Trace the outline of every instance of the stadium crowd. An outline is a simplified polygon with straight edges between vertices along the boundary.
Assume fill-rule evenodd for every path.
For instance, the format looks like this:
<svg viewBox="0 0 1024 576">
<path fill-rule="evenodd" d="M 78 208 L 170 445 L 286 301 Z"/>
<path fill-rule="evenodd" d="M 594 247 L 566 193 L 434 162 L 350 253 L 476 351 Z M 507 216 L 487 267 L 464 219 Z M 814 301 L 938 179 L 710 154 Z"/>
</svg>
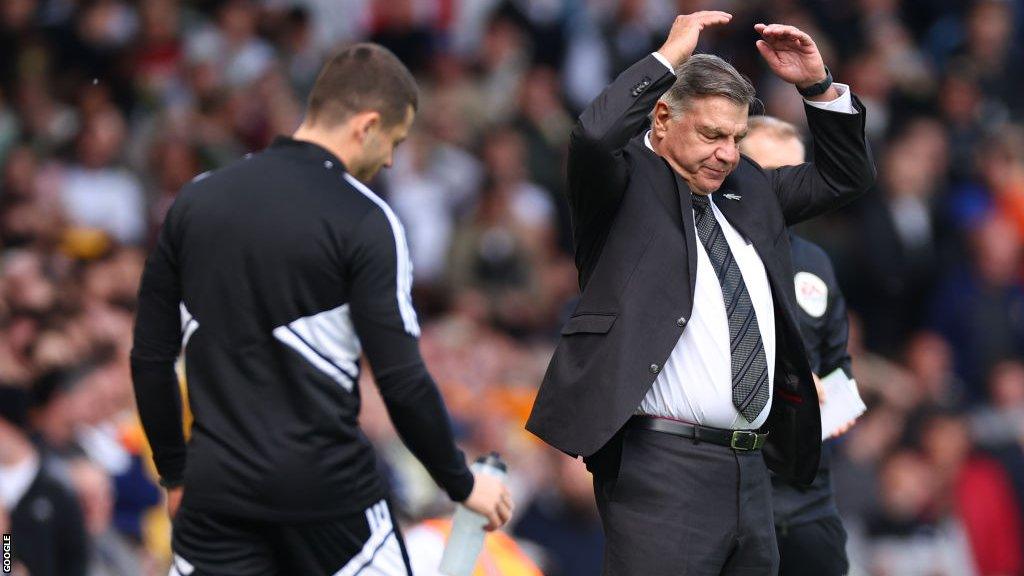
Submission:
<svg viewBox="0 0 1024 576">
<path fill-rule="evenodd" d="M 13 546 L 46 561 L 16 568 L 35 575 L 125 575 L 165 573 L 169 530 L 134 407 L 128 362 L 135 299 L 144 258 L 176 190 L 195 176 L 235 161 L 298 126 L 302 102 L 325 55 L 341 44 L 368 39 L 391 48 L 416 74 L 422 91 L 419 118 L 392 166 L 375 185 L 405 222 L 413 259 L 424 356 L 448 403 L 460 440 L 470 456 L 497 449 L 509 461 L 518 510 L 508 530 L 551 576 L 590 575 L 599 572 L 602 538 L 588 474 L 582 464 L 546 448 L 522 429 L 561 324 L 578 290 L 563 192 L 566 143 L 575 115 L 618 72 L 659 46 L 675 14 L 713 8 L 734 13 L 732 24 L 703 35 L 698 51 L 720 54 L 752 78 L 767 113 L 804 126 L 801 99 L 767 72 L 754 53 L 754 22 L 794 23 L 814 36 L 837 80 L 848 83 L 867 105 L 868 132 L 879 169 L 878 186 L 861 200 L 800 230 L 830 252 L 852 311 L 854 372 L 869 411 L 835 445 L 834 486 L 847 529 L 853 574 L 1024 576 L 1024 3 L 1019 0 L 717 0 L 4 0 L 0 13 L 0 404 L 0 529 L 14 532 Z M 370 379 L 364 377 L 362 425 L 383 453 L 403 516 L 409 523 L 450 512 L 429 477 L 397 440 Z M 38 468 L 42 481 L 25 484 Z"/>
</svg>

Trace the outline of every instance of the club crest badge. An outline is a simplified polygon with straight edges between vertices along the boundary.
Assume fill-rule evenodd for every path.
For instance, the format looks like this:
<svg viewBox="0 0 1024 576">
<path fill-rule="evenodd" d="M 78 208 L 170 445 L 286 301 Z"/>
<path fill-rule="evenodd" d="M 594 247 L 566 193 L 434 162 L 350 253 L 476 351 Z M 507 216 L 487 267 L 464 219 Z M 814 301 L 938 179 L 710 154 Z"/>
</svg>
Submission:
<svg viewBox="0 0 1024 576">
<path fill-rule="evenodd" d="M 828 290 L 827 286 L 823 280 L 812 273 L 800 271 L 794 277 L 795 285 L 796 299 L 801 308 L 811 316 L 817 318 L 823 316 L 827 309 L 828 297 Z"/>
</svg>

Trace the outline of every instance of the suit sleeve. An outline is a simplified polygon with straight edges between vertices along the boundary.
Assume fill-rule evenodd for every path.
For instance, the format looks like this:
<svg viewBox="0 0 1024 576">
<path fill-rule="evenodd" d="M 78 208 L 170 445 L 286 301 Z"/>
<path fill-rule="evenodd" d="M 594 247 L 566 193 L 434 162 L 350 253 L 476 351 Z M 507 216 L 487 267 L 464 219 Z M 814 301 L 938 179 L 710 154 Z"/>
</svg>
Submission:
<svg viewBox="0 0 1024 576">
<path fill-rule="evenodd" d="M 183 480 L 186 458 L 186 446 L 183 429 L 182 404 L 178 380 L 174 367 L 181 350 L 181 318 L 180 311 L 181 293 L 179 271 L 174 248 L 174 234 L 177 202 L 166 218 L 155 248 L 147 259 L 141 281 L 131 355 L 131 370 L 137 406 L 142 424 L 153 453 L 153 459 L 163 485 L 170 487 L 180 484 Z"/>
<path fill-rule="evenodd" d="M 412 273 L 403 230 L 397 218 L 387 209 L 373 209 L 364 218 L 352 240 L 348 262 L 352 288 L 350 302 L 354 326 L 390 417 L 400 437 L 452 500 L 463 502 L 471 492 L 474 481 L 463 454 L 456 447 L 447 410 L 435 383 L 426 369 L 419 350 L 419 328 L 411 300 Z"/>
<path fill-rule="evenodd" d="M 866 107 L 853 95 L 853 105 L 857 113 L 852 114 L 827 110 L 805 103 L 805 110 L 813 142 L 813 161 L 795 166 L 786 166 L 770 171 L 773 189 L 780 203 L 787 225 L 798 223 L 848 203 L 869 189 L 874 183 L 876 174 L 865 132 Z"/>
<path fill-rule="evenodd" d="M 567 196 L 572 216 L 577 249 L 586 249 L 587 244 L 607 226 L 616 211 L 628 180 L 628 168 L 621 149 L 647 124 L 649 114 L 660 96 L 671 87 L 676 76 L 653 55 L 648 55 L 618 76 L 581 114 L 570 135 Z"/>
</svg>

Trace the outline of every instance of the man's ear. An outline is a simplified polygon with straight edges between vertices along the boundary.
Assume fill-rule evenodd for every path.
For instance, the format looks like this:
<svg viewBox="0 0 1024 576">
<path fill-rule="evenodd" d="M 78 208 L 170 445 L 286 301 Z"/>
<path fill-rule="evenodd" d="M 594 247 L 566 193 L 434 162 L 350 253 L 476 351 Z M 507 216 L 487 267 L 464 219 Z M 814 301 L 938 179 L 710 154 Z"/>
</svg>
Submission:
<svg viewBox="0 0 1024 576">
<path fill-rule="evenodd" d="M 382 122 L 380 113 L 376 111 L 367 111 L 355 115 L 352 119 L 352 127 L 355 137 L 358 142 L 363 143 L 370 135 L 374 131 L 380 129 Z"/>
<path fill-rule="evenodd" d="M 665 135 L 668 127 L 668 123 L 672 118 L 672 112 L 668 105 L 662 100 L 658 100 L 652 113 L 652 129 L 656 137 L 663 138 Z"/>
</svg>

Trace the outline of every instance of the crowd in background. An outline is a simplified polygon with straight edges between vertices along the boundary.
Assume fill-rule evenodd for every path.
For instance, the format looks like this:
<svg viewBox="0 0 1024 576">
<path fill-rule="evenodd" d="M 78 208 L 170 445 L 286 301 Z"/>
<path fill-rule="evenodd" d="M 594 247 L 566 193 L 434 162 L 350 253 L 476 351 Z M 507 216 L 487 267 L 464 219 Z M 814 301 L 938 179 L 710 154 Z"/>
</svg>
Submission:
<svg viewBox="0 0 1024 576">
<path fill-rule="evenodd" d="M 830 252 L 851 308 L 854 374 L 869 410 L 849 433 L 834 441 L 836 497 L 850 536 L 851 574 L 1024 576 L 1024 3 L 1012 0 L 3 0 L 0 14 L 0 384 L 27 391 L 27 419 L 0 428 L 0 471 L 35 462 L 46 491 L 0 490 L 0 529 L 19 524 L 39 529 L 14 533 L 14 547 L 53 547 L 52 566 L 18 568 L 36 574 L 160 574 L 167 559 L 167 524 L 136 415 L 127 363 L 136 293 L 144 258 L 176 190 L 198 174 L 238 160 L 298 126 L 307 93 L 325 56 L 344 43 L 368 39 L 389 47 L 414 71 L 421 88 L 420 114 L 393 167 L 373 183 L 405 223 L 414 265 L 424 358 L 447 400 L 461 444 L 470 456 L 497 449 L 509 462 L 518 508 L 509 530 L 550 576 L 598 574 L 603 539 L 584 465 L 544 446 L 521 430 L 561 325 L 578 291 L 567 210 L 562 194 L 567 139 L 576 114 L 621 70 L 660 46 L 675 14 L 715 8 L 735 14 L 730 25 L 703 34 L 697 50 L 721 55 L 753 80 L 765 112 L 805 127 L 800 96 L 770 74 L 754 50 L 754 22 L 793 23 L 813 36 L 837 80 L 849 84 L 867 107 L 867 129 L 879 171 L 877 187 L 856 203 L 799 229 Z M 429 478 L 399 443 L 367 376 L 361 424 L 378 447 L 407 522 L 451 512 Z"/>
</svg>

